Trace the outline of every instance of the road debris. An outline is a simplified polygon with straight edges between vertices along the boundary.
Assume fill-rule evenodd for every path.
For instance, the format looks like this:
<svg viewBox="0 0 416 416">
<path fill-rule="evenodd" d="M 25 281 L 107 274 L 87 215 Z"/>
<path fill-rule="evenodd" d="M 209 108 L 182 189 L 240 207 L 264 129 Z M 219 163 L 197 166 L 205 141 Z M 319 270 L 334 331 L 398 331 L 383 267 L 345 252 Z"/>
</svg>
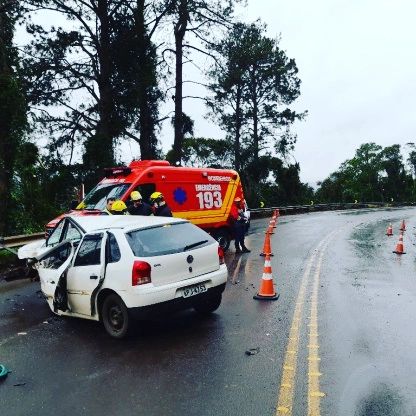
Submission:
<svg viewBox="0 0 416 416">
<path fill-rule="evenodd" d="M 260 348 L 256 347 L 258 348 L 251 348 L 245 351 L 245 354 L 251 356 L 251 355 L 255 355 L 259 353 L 260 349 Z"/>
<path fill-rule="evenodd" d="M 4 365 L 0 364 L 0 380 L 7 377 L 8 373 L 10 372 Z"/>
</svg>

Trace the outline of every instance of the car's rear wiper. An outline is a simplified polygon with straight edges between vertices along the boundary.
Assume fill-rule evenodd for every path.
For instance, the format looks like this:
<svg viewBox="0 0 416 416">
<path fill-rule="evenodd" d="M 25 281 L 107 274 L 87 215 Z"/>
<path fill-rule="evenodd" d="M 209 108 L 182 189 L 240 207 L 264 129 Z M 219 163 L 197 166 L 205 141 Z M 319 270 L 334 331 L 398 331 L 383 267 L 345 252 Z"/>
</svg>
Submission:
<svg viewBox="0 0 416 416">
<path fill-rule="evenodd" d="M 186 251 L 190 249 L 206 243 L 209 241 L 207 240 L 203 240 L 186 246 L 185 247 L 183 251 Z"/>
</svg>

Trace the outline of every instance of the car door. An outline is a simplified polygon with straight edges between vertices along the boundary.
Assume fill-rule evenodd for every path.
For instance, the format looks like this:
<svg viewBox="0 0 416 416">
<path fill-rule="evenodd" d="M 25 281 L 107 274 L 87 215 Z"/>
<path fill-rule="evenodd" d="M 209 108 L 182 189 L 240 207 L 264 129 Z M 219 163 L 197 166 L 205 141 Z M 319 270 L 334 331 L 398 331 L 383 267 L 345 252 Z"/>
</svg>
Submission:
<svg viewBox="0 0 416 416">
<path fill-rule="evenodd" d="M 72 312 L 83 315 L 92 316 L 91 299 L 94 291 L 100 283 L 101 279 L 104 275 L 105 265 L 105 251 L 106 233 L 86 234 L 81 242 L 73 260 L 73 265 L 68 269 L 67 283 L 68 302 Z"/>
<path fill-rule="evenodd" d="M 37 257 L 38 261 L 35 266 L 38 271 L 41 285 L 42 292 L 45 294 L 48 299 L 53 299 L 55 294 L 56 288 L 61 277 L 69 266 L 73 258 L 74 250 L 72 243 L 70 241 L 66 241 L 50 249 L 46 252 Z"/>
</svg>

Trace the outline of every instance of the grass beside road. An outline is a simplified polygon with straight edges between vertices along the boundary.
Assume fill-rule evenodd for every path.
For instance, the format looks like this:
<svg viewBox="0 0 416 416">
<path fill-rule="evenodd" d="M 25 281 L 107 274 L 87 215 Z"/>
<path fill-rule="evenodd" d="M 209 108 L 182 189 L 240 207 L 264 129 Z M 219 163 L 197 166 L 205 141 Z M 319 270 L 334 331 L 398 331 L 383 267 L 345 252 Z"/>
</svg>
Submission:
<svg viewBox="0 0 416 416">
<path fill-rule="evenodd" d="M 17 256 L 8 251 L 4 249 L 0 250 L 0 266 L 9 265 L 17 261 Z"/>
</svg>

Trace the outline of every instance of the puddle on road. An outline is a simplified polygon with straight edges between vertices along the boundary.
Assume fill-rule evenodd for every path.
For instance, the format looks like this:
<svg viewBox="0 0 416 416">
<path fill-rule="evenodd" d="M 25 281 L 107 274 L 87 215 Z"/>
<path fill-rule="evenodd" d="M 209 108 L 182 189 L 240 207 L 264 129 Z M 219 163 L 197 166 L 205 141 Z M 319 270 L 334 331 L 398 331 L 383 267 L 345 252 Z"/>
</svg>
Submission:
<svg viewBox="0 0 416 416">
<path fill-rule="evenodd" d="M 372 213 L 375 211 L 371 209 L 358 209 L 354 211 L 341 212 L 337 215 L 353 216 L 357 216 L 359 215 Z"/>
<path fill-rule="evenodd" d="M 360 225 L 356 228 L 354 230 L 351 235 L 350 241 L 353 245 L 356 253 L 359 258 L 374 258 L 379 251 L 381 246 L 380 237 L 380 230 L 383 229 L 385 221 L 377 221 L 376 223 L 364 224 Z"/>
<path fill-rule="evenodd" d="M 410 414 L 405 411 L 403 400 L 399 393 L 386 384 L 381 384 L 376 386 L 369 396 L 361 400 L 355 413 L 355 416 L 410 416 Z"/>
</svg>

